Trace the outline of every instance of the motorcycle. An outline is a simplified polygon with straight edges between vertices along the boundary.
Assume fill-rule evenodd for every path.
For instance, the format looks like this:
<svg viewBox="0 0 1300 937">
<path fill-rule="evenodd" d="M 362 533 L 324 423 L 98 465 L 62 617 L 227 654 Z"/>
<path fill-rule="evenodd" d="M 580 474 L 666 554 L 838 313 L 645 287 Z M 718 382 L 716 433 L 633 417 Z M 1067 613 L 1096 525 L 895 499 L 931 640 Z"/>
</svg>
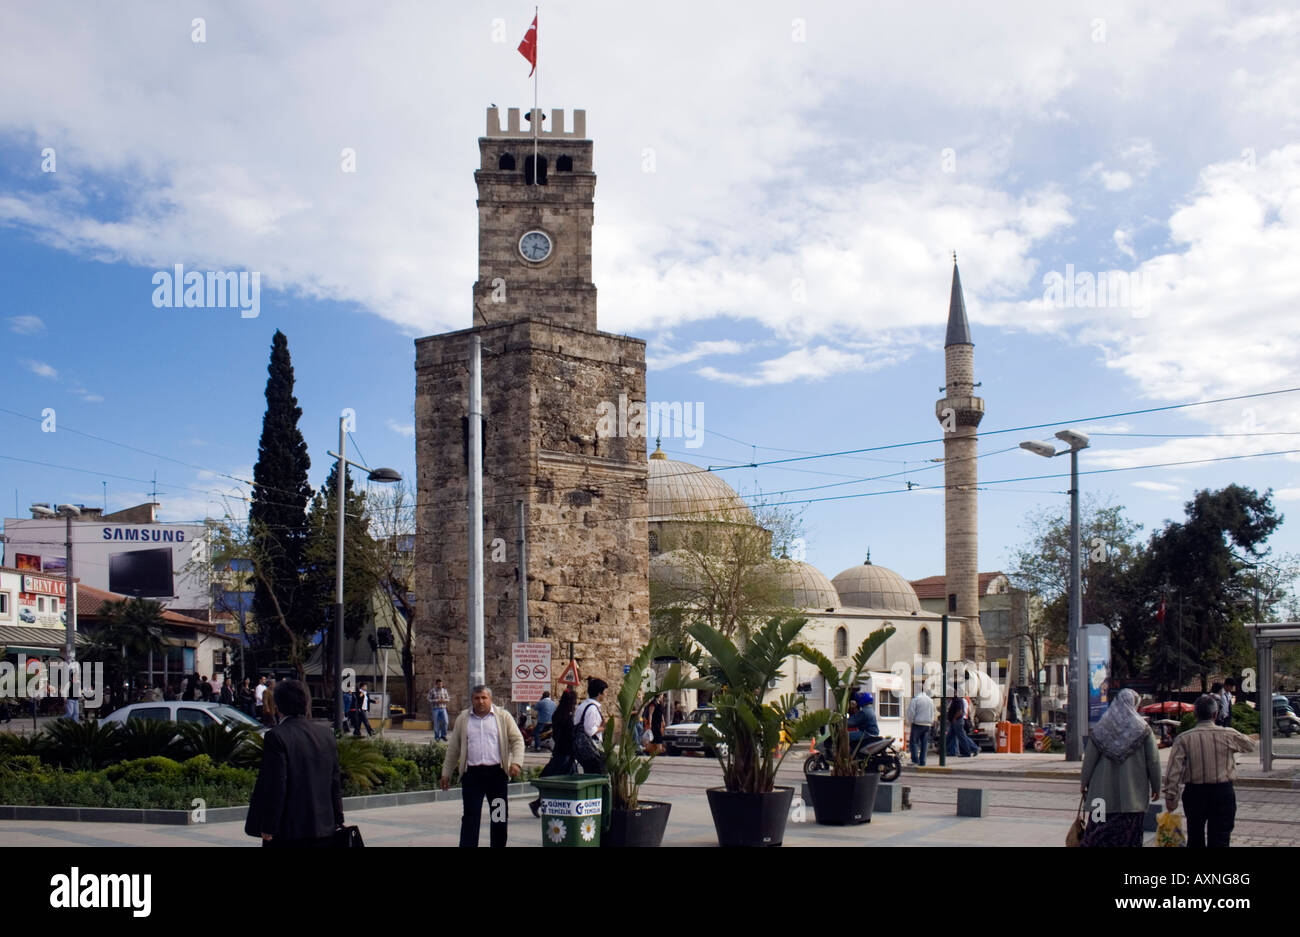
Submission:
<svg viewBox="0 0 1300 937">
<path fill-rule="evenodd" d="M 893 749 L 894 737 L 882 737 L 872 741 L 861 744 L 855 754 L 853 759 L 862 765 L 864 771 L 879 772 L 882 782 L 892 782 L 900 776 L 902 764 L 897 752 Z M 803 769 L 806 774 L 830 771 L 833 760 L 829 753 L 830 740 L 826 739 L 817 748 L 804 762 Z"/>
<path fill-rule="evenodd" d="M 1284 737 L 1289 737 L 1293 734 L 1300 732 L 1300 718 L 1288 707 L 1281 707 L 1275 706 L 1273 712 L 1275 733 Z"/>
</svg>

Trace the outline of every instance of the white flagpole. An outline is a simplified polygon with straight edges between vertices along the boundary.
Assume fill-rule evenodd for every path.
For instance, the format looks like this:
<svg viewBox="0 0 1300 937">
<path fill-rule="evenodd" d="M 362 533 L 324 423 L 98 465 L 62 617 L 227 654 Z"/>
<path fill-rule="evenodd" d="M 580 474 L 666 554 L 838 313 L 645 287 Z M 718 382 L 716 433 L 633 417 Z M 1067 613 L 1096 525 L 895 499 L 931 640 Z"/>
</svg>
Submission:
<svg viewBox="0 0 1300 937">
<path fill-rule="evenodd" d="M 539 128 L 541 117 L 538 101 L 538 81 L 539 77 L 537 63 L 540 47 L 539 38 L 540 26 L 538 20 L 540 8 L 535 6 L 535 20 L 538 24 L 535 33 L 534 60 L 534 104 L 533 115 L 534 145 L 534 162 L 533 167 L 534 185 L 539 185 L 538 138 Z"/>
</svg>

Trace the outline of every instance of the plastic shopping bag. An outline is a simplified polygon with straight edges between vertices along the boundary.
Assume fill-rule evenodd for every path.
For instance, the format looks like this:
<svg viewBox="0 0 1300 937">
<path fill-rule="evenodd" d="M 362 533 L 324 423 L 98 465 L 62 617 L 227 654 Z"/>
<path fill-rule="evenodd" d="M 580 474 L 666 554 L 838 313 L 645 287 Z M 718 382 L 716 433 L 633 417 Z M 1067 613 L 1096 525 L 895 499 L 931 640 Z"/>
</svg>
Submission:
<svg viewBox="0 0 1300 937">
<path fill-rule="evenodd" d="M 1186 836 L 1183 823 L 1183 816 L 1176 813 L 1166 812 L 1159 815 L 1157 819 L 1157 830 L 1155 838 L 1155 845 L 1161 847 L 1182 847 L 1186 845 Z"/>
</svg>

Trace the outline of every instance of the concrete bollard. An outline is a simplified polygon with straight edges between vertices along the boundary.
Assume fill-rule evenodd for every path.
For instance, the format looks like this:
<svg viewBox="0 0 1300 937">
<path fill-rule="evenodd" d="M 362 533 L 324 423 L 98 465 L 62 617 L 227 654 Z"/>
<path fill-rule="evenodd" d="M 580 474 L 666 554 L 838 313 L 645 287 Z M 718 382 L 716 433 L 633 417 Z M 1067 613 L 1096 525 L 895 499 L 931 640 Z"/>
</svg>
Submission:
<svg viewBox="0 0 1300 937">
<path fill-rule="evenodd" d="M 986 789 L 966 788 L 957 788 L 957 815 L 970 817 L 983 818 L 987 816 L 989 801 L 989 793 Z"/>
<path fill-rule="evenodd" d="M 873 813 L 890 812 L 900 812 L 902 808 L 902 797 L 903 791 L 901 786 L 893 783 L 880 783 L 877 787 L 873 809 Z"/>
</svg>

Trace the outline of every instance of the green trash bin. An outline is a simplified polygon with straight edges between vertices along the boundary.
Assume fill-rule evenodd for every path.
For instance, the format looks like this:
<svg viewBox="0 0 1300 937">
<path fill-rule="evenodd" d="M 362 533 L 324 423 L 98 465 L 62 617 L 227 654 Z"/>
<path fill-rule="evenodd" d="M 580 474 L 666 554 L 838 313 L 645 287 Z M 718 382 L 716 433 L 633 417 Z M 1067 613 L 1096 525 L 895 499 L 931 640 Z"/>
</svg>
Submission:
<svg viewBox="0 0 1300 937">
<path fill-rule="evenodd" d="M 547 847 L 600 847 L 602 830 L 607 828 L 610 820 L 609 799 L 609 780 L 606 775 L 558 775 L 535 779 L 531 782 L 539 791 L 541 802 L 539 811 L 542 821 L 542 846 Z"/>
</svg>

